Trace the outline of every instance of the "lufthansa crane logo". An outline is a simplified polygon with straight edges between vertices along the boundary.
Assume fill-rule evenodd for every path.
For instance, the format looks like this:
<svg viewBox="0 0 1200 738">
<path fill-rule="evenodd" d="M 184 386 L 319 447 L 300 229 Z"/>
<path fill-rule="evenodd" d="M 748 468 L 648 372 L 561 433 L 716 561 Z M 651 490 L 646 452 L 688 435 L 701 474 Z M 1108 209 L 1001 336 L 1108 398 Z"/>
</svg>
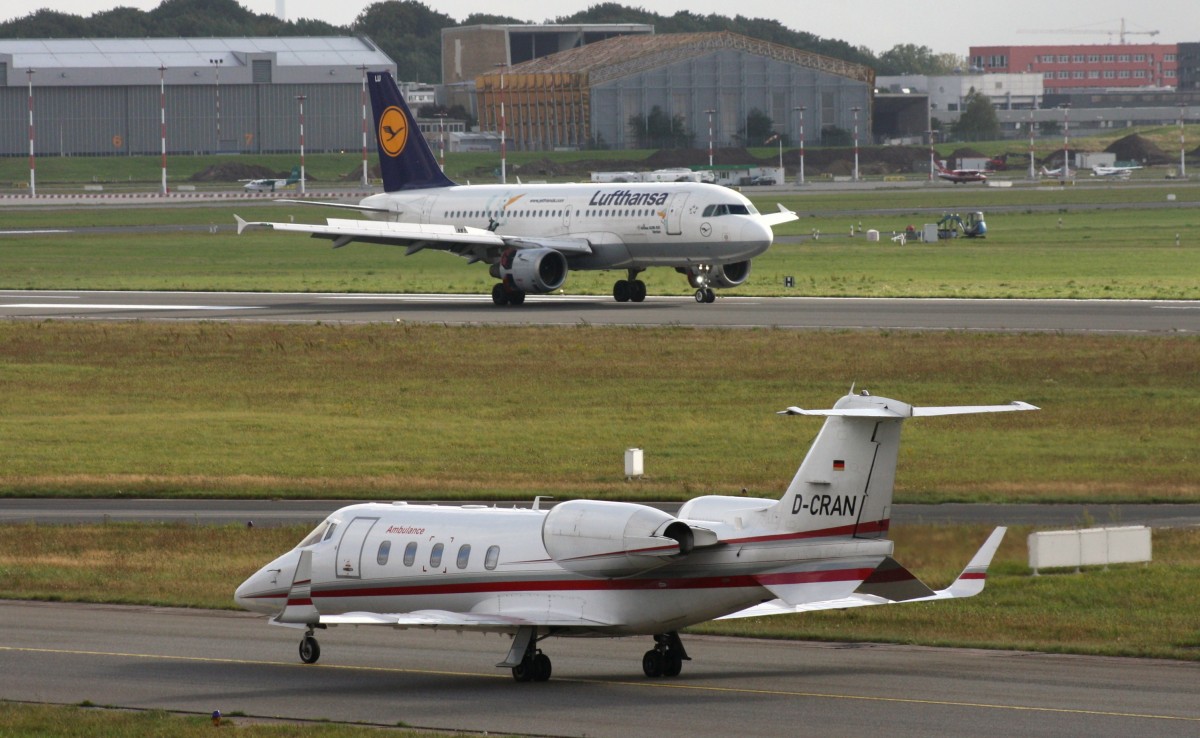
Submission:
<svg viewBox="0 0 1200 738">
<path fill-rule="evenodd" d="M 399 107 L 391 106 L 384 111 L 380 118 L 377 133 L 381 148 L 389 157 L 397 157 L 404 149 L 407 141 L 409 127 L 407 118 Z"/>
</svg>

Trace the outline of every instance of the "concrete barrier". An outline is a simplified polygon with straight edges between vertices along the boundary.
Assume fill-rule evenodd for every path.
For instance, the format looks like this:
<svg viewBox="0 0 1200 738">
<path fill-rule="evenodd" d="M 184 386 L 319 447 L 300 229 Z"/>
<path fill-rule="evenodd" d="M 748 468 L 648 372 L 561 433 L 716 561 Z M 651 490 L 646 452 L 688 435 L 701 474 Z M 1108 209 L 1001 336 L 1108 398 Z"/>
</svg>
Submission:
<svg viewBox="0 0 1200 738">
<path fill-rule="evenodd" d="M 1147 562 L 1152 561 L 1151 530 L 1144 526 L 1126 526 L 1065 531 L 1048 531 L 1031 533 L 1028 538 L 1029 565 L 1036 576 L 1041 568 L 1073 568 L 1077 571 L 1082 566 L 1104 566 L 1115 563 Z"/>
</svg>

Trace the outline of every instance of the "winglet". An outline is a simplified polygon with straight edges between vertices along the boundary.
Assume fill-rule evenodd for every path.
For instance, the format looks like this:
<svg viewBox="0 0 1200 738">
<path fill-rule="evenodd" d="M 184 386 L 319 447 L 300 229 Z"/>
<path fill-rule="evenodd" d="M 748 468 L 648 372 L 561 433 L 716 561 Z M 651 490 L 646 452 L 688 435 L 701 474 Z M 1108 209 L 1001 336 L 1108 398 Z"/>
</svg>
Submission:
<svg viewBox="0 0 1200 738">
<path fill-rule="evenodd" d="M 285 607 L 272 621 L 281 624 L 313 624 L 318 622 L 320 617 L 311 598 L 311 573 L 312 569 L 311 560 L 312 554 L 311 550 L 303 550 L 300 555 L 291 586 L 288 593 Z"/>
<path fill-rule="evenodd" d="M 248 224 L 246 220 L 235 214 L 235 218 L 237 225 L 237 234 L 240 236 Z"/>
<path fill-rule="evenodd" d="M 997 527 L 980 548 L 956 580 L 946 589 L 937 594 L 947 597 L 957 598 L 974 596 L 983 591 L 986 581 L 986 572 L 1006 532 L 1006 527 Z"/>
</svg>

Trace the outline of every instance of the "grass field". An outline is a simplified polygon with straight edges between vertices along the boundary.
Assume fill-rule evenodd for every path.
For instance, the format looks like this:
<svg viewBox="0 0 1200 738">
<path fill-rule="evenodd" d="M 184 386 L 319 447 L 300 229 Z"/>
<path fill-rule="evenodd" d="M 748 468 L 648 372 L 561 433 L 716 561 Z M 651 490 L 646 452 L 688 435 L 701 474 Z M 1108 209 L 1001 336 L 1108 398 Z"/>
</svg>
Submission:
<svg viewBox="0 0 1200 738">
<path fill-rule="evenodd" d="M 794 639 L 884 642 L 1189 659 L 1200 659 L 1200 639 L 1193 616 L 1200 606 L 1200 593 L 1193 584 L 1200 575 L 1200 529 L 1159 530 L 1154 533 L 1154 563 L 1032 577 L 1027 567 L 1025 540 L 1030 528 L 1011 529 L 995 559 L 985 592 L 976 598 L 952 602 L 866 608 L 709 623 L 693 629 L 698 632 Z M 303 527 L 264 527 L 114 524 L 82 526 L 16 526 L 0 542 L 0 598 L 89 601 L 233 609 L 232 592 L 244 577 L 292 546 L 308 531 Z M 943 587 L 950 583 L 989 532 L 985 527 L 910 525 L 893 527 L 897 559 L 932 586 Z"/>
<path fill-rule="evenodd" d="M 1200 338 L 1142 337 L 695 330 L 689 329 L 448 327 L 400 324 L 350 326 L 229 324 L 0 322 L 0 383 L 15 390 L 0 395 L 5 462 L 0 469 L 0 495 L 406 498 L 528 498 L 536 494 L 637 499 L 683 499 L 702 493 L 782 494 L 819 422 L 774 415 L 785 406 L 827 407 L 851 385 L 918 404 L 967 404 L 1026 400 L 1044 408 L 1039 414 L 918 420 L 906 426 L 898 476 L 898 501 L 1175 501 L 1195 499 L 1200 487 L 1193 430 L 1200 403 L 1194 368 L 1200 365 Z M 645 448 L 647 478 L 633 483 L 623 479 L 623 449 Z"/>
<path fill-rule="evenodd" d="M 212 737 L 214 726 L 209 716 L 181 715 L 156 710 L 142 711 L 103 708 L 89 705 L 67 706 L 18 703 L 0 701 L 0 736 L 53 736 L 61 738 L 186 738 Z M 363 738 L 385 736 L 400 738 L 416 738 L 433 736 L 465 736 L 469 734 L 448 733 L 423 730 L 389 729 L 378 727 L 291 721 L 259 720 L 236 715 L 223 717 L 220 728 L 227 732 L 233 730 L 241 738 Z"/>
<path fill-rule="evenodd" d="M 777 199 L 805 216 L 778 229 L 782 240 L 755 261 L 750 279 L 730 295 L 940 297 L 1030 297 L 1200 299 L 1200 208 L 1139 209 L 1135 206 L 1165 199 L 1159 188 L 1104 188 L 1092 191 L 1012 192 L 973 191 L 779 195 L 759 200 L 762 210 L 772 210 Z M 237 290 L 266 291 L 443 292 L 488 293 L 493 282 L 485 268 L 446 254 L 424 252 L 406 258 L 401 249 L 358 243 L 333 251 L 325 241 L 284 234 L 253 232 L 238 237 L 231 232 L 234 212 L 248 219 L 320 222 L 326 214 L 319 209 L 255 204 L 196 208 L 85 208 L 68 211 L 6 211 L 6 227 L 14 229 L 155 226 L 153 231 L 3 236 L 0 240 L 0 289 Z M 1008 209 L 988 215 L 989 238 L 900 246 L 888 240 L 891 233 L 938 219 L 938 212 L 915 210 L 917 202 L 954 212 L 1003 205 Z M 564 287 L 569 293 L 608 295 L 615 277 L 612 272 L 573 272 Z M 691 294 L 686 281 L 669 269 L 654 269 L 643 274 L 651 294 Z M 883 243 L 868 243 L 864 235 L 849 236 L 851 229 L 879 229 Z M 170 225 L 225 226 L 220 232 L 172 231 Z M 1200 201 L 1200 185 L 1180 188 L 1177 201 Z M 1123 199 L 1132 207 L 1109 210 L 1084 209 L 1083 203 L 1114 205 Z M 783 287 L 786 276 L 795 277 L 795 288 Z"/>
</svg>

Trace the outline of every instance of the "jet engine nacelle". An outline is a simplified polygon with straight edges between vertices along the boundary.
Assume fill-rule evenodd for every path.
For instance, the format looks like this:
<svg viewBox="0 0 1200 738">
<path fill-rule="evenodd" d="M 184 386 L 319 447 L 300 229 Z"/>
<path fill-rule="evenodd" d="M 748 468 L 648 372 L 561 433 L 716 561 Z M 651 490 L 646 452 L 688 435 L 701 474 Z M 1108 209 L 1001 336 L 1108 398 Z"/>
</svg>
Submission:
<svg viewBox="0 0 1200 738">
<path fill-rule="evenodd" d="M 536 248 L 532 249 L 509 249 L 502 254 L 496 270 L 495 276 L 516 290 L 529 293 L 548 293 L 561 287 L 567 277 L 568 269 L 566 258 L 561 252 L 548 248 Z"/>
<path fill-rule="evenodd" d="M 746 261 L 714 266 L 705 265 L 696 267 L 678 268 L 678 272 L 685 274 L 691 287 L 698 289 L 703 287 L 722 288 L 734 287 L 744 283 L 749 276 L 751 268 L 751 260 Z"/>
<path fill-rule="evenodd" d="M 542 529 L 543 542 L 549 555 L 562 567 L 574 572 L 595 577 L 620 577 L 640 573 L 669 563 L 672 557 L 689 553 L 695 545 L 693 531 L 687 524 L 658 509 L 638 504 L 604 501 L 576 500 L 558 504 L 547 513 Z"/>
</svg>

